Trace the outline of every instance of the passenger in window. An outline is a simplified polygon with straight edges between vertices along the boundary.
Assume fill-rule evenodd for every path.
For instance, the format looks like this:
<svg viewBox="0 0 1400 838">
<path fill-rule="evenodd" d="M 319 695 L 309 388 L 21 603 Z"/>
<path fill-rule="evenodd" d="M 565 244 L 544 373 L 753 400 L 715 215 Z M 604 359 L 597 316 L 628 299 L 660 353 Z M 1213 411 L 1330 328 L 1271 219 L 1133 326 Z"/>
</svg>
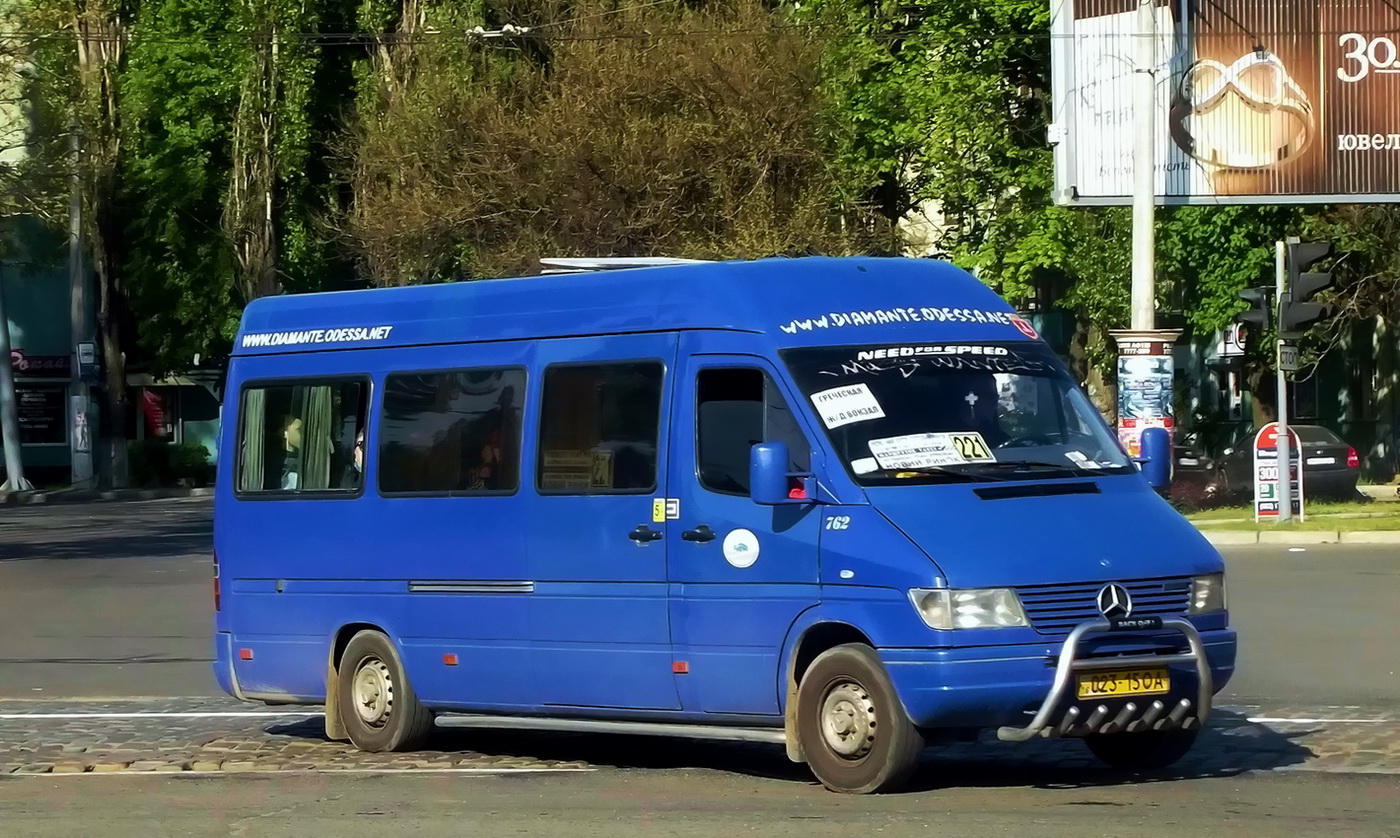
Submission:
<svg viewBox="0 0 1400 838">
<path fill-rule="evenodd" d="M 500 471 L 503 461 L 501 442 L 501 432 L 499 427 L 493 427 L 488 431 L 480 453 L 480 460 L 471 477 L 471 489 L 479 491 L 495 490 L 500 488 Z"/>
<path fill-rule="evenodd" d="M 301 457 L 302 441 L 302 422 L 300 418 L 288 415 L 284 417 L 283 440 L 284 453 L 282 468 L 282 474 L 280 488 L 287 491 L 295 491 L 299 486 L 299 466 Z"/>
<path fill-rule="evenodd" d="M 362 428 L 356 431 L 351 461 L 344 470 L 339 485 L 340 489 L 352 490 L 358 488 L 361 484 L 364 468 L 365 430 Z"/>
<path fill-rule="evenodd" d="M 513 419 L 514 388 L 508 385 L 501 388 L 495 405 L 483 418 L 483 425 L 486 429 L 481 447 L 477 453 L 478 459 L 469 476 L 470 489 L 477 491 L 492 491 L 514 488 L 514 483 L 504 472 L 508 461 L 504 449 L 504 440 L 511 436 L 507 432 L 507 423 Z"/>
</svg>

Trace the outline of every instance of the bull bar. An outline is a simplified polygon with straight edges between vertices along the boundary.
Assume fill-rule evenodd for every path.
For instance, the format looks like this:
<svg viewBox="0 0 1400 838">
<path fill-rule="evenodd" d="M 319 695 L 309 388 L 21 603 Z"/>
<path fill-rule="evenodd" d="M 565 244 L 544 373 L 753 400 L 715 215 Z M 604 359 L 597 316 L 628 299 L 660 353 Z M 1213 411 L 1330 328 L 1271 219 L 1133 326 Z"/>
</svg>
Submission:
<svg viewBox="0 0 1400 838">
<path fill-rule="evenodd" d="M 1004 741 L 1025 741 L 1035 738 L 1081 737 L 1092 734 L 1129 733 L 1178 729 L 1188 730 L 1204 724 L 1210 713 L 1213 693 L 1213 681 L 1204 644 L 1195 626 L 1184 618 L 1106 619 L 1085 621 L 1076 626 L 1063 643 L 1050 690 L 1030 723 L 1024 728 L 1005 726 L 998 729 L 997 738 Z M 1082 710 L 1077 706 L 1070 706 L 1058 721 L 1051 721 L 1066 696 L 1076 672 L 1153 666 L 1158 667 L 1193 663 L 1198 677 L 1198 694 L 1196 702 L 1183 697 L 1169 708 L 1162 700 L 1154 700 L 1140 708 L 1135 701 L 1123 705 L 1115 715 L 1106 704 L 1099 704 L 1081 721 Z M 1097 658 L 1079 658 L 1080 643 L 1087 634 L 1165 629 L 1177 630 L 1187 638 L 1189 652 L 1166 655 L 1140 655 Z"/>
</svg>

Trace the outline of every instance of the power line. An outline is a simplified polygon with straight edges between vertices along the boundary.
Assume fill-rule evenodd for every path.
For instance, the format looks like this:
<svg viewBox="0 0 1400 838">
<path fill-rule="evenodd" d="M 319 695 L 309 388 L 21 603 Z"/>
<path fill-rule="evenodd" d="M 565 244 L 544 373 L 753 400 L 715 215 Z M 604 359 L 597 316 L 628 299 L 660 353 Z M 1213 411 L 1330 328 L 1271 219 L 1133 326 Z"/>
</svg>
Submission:
<svg viewBox="0 0 1400 838">
<path fill-rule="evenodd" d="M 585 35 L 551 34 L 545 28 L 569 25 L 571 21 L 560 21 L 532 27 L 505 25 L 498 29 L 432 30 L 409 32 L 320 32 L 312 31 L 265 33 L 249 32 L 199 33 L 165 35 L 147 35 L 138 31 L 124 36 L 102 37 L 87 36 L 83 40 L 90 43 L 163 44 L 287 44 L 293 41 L 312 46 L 350 46 L 359 47 L 385 43 L 410 45 L 441 42 L 445 40 L 538 40 L 556 42 L 588 42 L 701 38 L 755 38 L 805 34 L 824 40 L 859 39 L 879 41 L 910 41 L 917 37 L 918 32 L 886 33 L 853 33 L 843 27 L 803 24 L 748 30 L 652 30 Z M 1125 41 L 1137 37 L 1135 33 L 1054 33 L 1039 31 L 992 33 L 976 36 L 975 43 L 1070 41 L 1084 42 Z M 1197 40 L 1235 38 L 1242 34 L 1254 39 L 1289 37 L 1339 36 L 1348 32 L 1332 30 L 1229 33 L 1195 33 Z M 36 42 L 76 42 L 80 36 L 70 31 L 39 32 L 14 30 L 0 33 L 0 40 Z M 1376 37 L 1400 36 L 1398 28 L 1370 33 Z"/>
</svg>

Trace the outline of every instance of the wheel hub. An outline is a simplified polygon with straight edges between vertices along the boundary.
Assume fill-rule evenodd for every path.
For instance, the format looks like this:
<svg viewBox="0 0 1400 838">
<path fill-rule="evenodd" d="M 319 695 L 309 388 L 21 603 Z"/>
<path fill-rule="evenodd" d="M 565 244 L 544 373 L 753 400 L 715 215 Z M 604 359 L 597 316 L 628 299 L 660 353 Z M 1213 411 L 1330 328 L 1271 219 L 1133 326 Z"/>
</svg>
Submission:
<svg viewBox="0 0 1400 838">
<path fill-rule="evenodd" d="M 858 759 L 868 754 L 875 742 L 877 721 L 876 709 L 867 692 L 860 684 L 852 681 L 843 681 L 833 686 L 827 693 L 822 706 L 822 732 L 825 743 L 835 754 L 848 759 Z"/>
<path fill-rule="evenodd" d="M 393 706 L 393 684 L 390 672 L 386 664 L 377 658 L 368 658 L 360 663 L 354 678 L 354 708 L 361 721 L 372 727 L 382 727 L 391 715 Z"/>
</svg>

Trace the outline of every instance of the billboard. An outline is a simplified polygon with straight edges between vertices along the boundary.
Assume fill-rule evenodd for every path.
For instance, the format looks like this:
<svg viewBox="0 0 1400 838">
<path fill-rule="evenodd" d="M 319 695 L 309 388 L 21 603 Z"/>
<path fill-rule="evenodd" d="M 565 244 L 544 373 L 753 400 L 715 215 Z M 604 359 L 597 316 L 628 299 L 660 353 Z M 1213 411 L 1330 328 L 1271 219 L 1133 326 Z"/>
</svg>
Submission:
<svg viewBox="0 0 1400 838">
<path fill-rule="evenodd" d="M 1180 204 L 1368 202 L 1400 202 L 1400 3 L 1395 0 L 1143 0 L 1156 3 L 1156 188 L 1162 202 Z M 1106 205 L 1131 203 L 1134 135 L 1134 96 L 1139 0 L 1052 0 L 1052 78 L 1056 203 Z"/>
</svg>

